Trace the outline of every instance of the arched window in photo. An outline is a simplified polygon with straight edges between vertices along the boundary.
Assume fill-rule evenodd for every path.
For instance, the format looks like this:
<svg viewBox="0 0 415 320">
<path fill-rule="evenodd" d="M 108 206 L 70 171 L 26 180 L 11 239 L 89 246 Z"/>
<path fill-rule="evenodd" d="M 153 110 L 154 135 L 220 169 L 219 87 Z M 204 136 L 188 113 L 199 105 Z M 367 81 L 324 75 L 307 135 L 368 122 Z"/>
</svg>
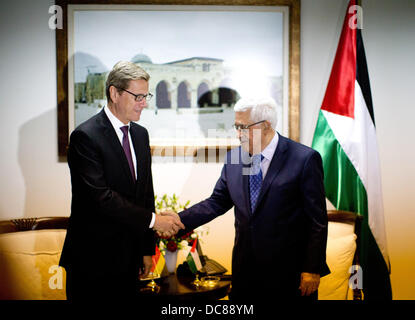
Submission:
<svg viewBox="0 0 415 320">
<path fill-rule="evenodd" d="M 178 89 L 178 93 L 177 98 L 178 104 L 178 108 L 189 108 L 191 107 L 190 90 L 190 85 L 185 81 L 183 81 L 179 84 Z"/>
<path fill-rule="evenodd" d="M 212 94 L 207 83 L 206 82 L 202 82 L 198 87 L 197 94 L 198 98 L 197 103 L 198 101 L 198 108 L 200 108 L 207 107 L 212 105 Z"/>
<path fill-rule="evenodd" d="M 157 108 L 162 109 L 166 109 L 171 108 L 171 101 L 167 82 L 163 80 L 158 83 L 156 87 L 156 104 Z"/>
</svg>

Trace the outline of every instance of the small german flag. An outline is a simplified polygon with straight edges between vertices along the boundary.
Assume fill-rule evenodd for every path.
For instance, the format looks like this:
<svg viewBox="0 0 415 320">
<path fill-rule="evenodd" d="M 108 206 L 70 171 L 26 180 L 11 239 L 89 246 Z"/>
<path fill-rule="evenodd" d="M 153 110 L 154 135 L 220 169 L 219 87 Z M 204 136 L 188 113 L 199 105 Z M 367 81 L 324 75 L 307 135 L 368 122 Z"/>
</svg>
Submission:
<svg viewBox="0 0 415 320">
<path fill-rule="evenodd" d="M 150 271 L 154 276 L 158 275 L 161 276 L 165 267 L 165 261 L 164 257 L 160 251 L 157 245 L 155 249 L 156 251 L 155 255 L 152 256 L 153 265 Z"/>
</svg>

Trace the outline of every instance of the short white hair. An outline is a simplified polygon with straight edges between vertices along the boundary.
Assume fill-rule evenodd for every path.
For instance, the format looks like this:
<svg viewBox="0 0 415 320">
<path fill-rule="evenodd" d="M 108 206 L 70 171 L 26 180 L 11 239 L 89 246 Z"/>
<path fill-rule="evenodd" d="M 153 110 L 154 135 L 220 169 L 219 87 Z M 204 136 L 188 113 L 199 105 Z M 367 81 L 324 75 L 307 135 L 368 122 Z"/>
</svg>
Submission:
<svg viewBox="0 0 415 320">
<path fill-rule="evenodd" d="M 250 117 L 253 122 L 257 122 L 259 121 L 266 120 L 271 123 L 271 127 L 275 130 L 277 125 L 277 104 L 272 97 L 266 97 L 262 98 L 242 98 L 238 100 L 234 107 L 234 112 L 244 112 L 250 110 Z"/>
</svg>

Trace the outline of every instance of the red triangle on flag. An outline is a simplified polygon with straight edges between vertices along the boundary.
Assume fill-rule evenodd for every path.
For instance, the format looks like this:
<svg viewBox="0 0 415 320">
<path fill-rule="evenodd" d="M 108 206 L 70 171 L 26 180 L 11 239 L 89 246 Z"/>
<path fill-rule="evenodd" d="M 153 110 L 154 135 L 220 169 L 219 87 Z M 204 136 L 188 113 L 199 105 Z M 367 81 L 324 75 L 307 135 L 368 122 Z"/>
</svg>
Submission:
<svg viewBox="0 0 415 320">
<path fill-rule="evenodd" d="M 193 243 L 192 247 L 190 251 L 193 252 L 197 251 L 196 250 L 197 241 L 197 237 L 193 242 Z"/>
<path fill-rule="evenodd" d="M 351 7 L 356 5 L 356 0 L 350 0 L 344 21 L 341 35 L 329 81 L 321 108 L 323 110 L 349 117 L 354 118 L 355 91 L 356 69 L 356 27 L 352 22 L 354 21 L 356 12 Z"/>
</svg>

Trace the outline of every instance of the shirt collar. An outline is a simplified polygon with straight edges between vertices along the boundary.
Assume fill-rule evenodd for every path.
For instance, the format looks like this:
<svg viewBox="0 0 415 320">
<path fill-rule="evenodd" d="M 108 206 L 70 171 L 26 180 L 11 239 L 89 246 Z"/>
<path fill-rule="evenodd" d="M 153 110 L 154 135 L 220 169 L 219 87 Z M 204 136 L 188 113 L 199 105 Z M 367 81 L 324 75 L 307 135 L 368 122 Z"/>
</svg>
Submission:
<svg viewBox="0 0 415 320">
<path fill-rule="evenodd" d="M 266 159 L 270 161 L 271 161 L 276 150 L 278 144 L 279 138 L 279 136 L 277 132 L 276 133 L 275 131 L 274 136 L 270 142 L 261 153 L 264 157 Z"/>
<path fill-rule="evenodd" d="M 112 112 L 108 107 L 109 106 L 105 106 L 104 108 L 104 112 L 105 112 L 107 116 L 115 130 L 117 132 L 118 129 L 119 131 L 121 127 L 125 126 L 125 124 L 118 119 Z M 130 123 L 128 123 L 128 126 L 130 126 Z"/>
</svg>

